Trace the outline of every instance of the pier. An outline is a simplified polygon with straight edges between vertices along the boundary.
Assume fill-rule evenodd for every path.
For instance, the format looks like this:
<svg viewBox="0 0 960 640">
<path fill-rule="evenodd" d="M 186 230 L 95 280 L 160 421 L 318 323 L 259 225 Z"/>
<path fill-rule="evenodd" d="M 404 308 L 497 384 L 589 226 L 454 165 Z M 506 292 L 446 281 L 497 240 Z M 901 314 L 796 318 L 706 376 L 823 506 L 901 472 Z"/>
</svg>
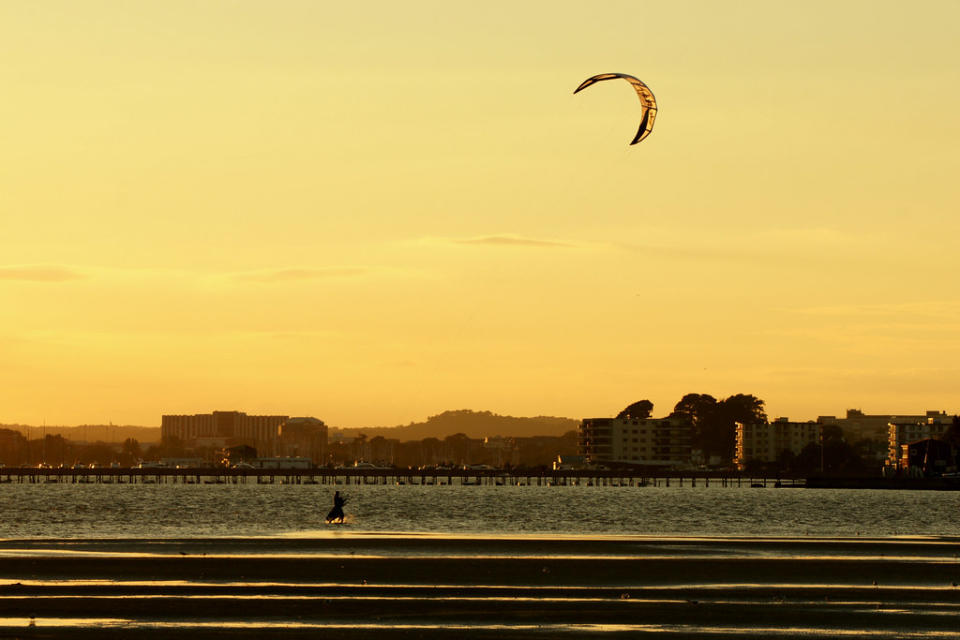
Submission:
<svg viewBox="0 0 960 640">
<path fill-rule="evenodd" d="M 715 472 L 683 472 L 607 470 L 532 470 L 416 469 L 322 468 L 300 469 L 194 468 L 58 468 L 12 467 L 0 469 L 0 483 L 178 484 L 271 484 L 473 486 L 581 486 L 604 487 L 689 486 L 756 487 L 801 487 L 806 485 L 806 478 L 798 476 L 767 477 Z"/>
</svg>

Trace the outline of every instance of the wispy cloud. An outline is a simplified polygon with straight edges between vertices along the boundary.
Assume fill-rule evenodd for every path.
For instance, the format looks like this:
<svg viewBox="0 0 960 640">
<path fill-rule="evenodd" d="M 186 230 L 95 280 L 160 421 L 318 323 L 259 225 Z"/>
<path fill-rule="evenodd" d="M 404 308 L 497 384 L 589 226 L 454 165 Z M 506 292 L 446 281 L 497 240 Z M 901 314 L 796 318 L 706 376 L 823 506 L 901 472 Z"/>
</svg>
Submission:
<svg viewBox="0 0 960 640">
<path fill-rule="evenodd" d="M 336 278 L 355 277 L 370 274 L 370 269 L 366 267 L 339 266 L 339 267 L 307 268 L 284 268 L 232 274 L 233 279 L 246 282 L 276 283 Z"/>
<path fill-rule="evenodd" d="M 82 279 L 87 276 L 74 269 L 62 266 L 36 265 L 18 265 L 16 266 L 0 266 L 0 280 L 30 281 L 35 282 L 61 282 Z"/>
<path fill-rule="evenodd" d="M 530 247 L 543 248 L 572 248 L 578 245 L 563 242 L 510 235 L 493 235 L 472 238 L 460 239 L 454 239 L 450 241 L 456 244 L 499 246 Z"/>
<path fill-rule="evenodd" d="M 610 246 L 619 250 L 660 257 L 713 261 L 722 260 L 740 262 L 790 263 L 800 259 L 810 260 L 815 257 L 821 264 L 861 263 L 865 254 L 875 261 L 891 259 L 886 249 L 892 244 L 888 236 L 877 234 L 855 234 L 829 228 L 792 228 L 749 230 L 694 230 L 680 234 L 673 228 L 656 227 L 644 230 L 642 243 L 619 239 L 611 242 Z"/>
<path fill-rule="evenodd" d="M 887 318 L 936 319 L 956 319 L 960 313 L 960 301 L 943 300 L 897 303 L 853 304 L 786 309 L 801 315 L 843 318 L 847 317 L 860 318 Z"/>
</svg>

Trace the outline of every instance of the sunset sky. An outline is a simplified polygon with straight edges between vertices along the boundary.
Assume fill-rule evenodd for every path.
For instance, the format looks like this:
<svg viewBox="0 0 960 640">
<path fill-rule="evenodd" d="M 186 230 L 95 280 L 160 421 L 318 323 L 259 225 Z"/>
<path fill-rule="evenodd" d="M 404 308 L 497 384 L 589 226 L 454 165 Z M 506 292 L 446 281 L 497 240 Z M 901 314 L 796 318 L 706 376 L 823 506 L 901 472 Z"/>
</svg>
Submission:
<svg viewBox="0 0 960 640">
<path fill-rule="evenodd" d="M 102 423 L 159 425 L 161 414 L 223 410 L 315 416 L 334 426 L 400 425 L 449 409 L 469 408 L 513 415 L 606 416 L 644 397 L 664 416 L 686 392 L 758 395 L 772 416 L 808 419 L 857 407 L 869 413 L 960 412 L 960 261 L 960 6 L 959 2 L 543 2 L 95 1 L 23 1 L 0 5 L 0 422 L 63 424 Z M 660 105 L 654 132 L 631 147 L 641 106 L 627 82 L 605 82 L 573 96 L 579 82 L 603 71 L 631 73 L 648 82 Z"/>
</svg>

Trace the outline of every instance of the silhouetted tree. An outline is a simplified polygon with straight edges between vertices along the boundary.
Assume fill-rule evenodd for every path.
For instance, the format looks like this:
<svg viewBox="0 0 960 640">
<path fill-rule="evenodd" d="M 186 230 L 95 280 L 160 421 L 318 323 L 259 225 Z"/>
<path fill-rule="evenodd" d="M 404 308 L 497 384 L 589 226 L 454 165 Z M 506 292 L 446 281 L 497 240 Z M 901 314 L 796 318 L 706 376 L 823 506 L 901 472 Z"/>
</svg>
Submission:
<svg viewBox="0 0 960 640">
<path fill-rule="evenodd" d="M 719 404 L 721 409 L 725 416 L 734 421 L 746 424 L 763 424 L 767 423 L 767 417 L 764 407 L 764 401 L 752 395 L 746 394 L 737 394 L 724 399 Z"/>
<path fill-rule="evenodd" d="M 22 464 L 26 460 L 27 440 L 20 432 L 10 429 L 0 429 L 0 463 L 10 466 Z"/>
<path fill-rule="evenodd" d="M 788 449 L 785 449 L 778 454 L 776 465 L 777 469 L 783 471 L 791 471 L 795 469 L 796 465 L 797 455 Z"/>
<path fill-rule="evenodd" d="M 107 443 L 100 441 L 80 447 L 77 454 L 80 463 L 89 464 L 107 465 L 115 460 L 115 452 L 112 446 Z"/>
<path fill-rule="evenodd" d="M 68 463 L 68 457 L 72 457 L 72 446 L 63 436 L 59 435 L 45 435 L 41 448 L 41 456 L 44 462 L 56 466 Z"/>
<path fill-rule="evenodd" d="M 142 452 L 138 441 L 133 438 L 127 438 L 122 445 L 119 461 L 122 466 L 134 466 L 142 457 Z"/>
<path fill-rule="evenodd" d="M 719 401 L 709 394 L 690 393 L 686 395 L 677 403 L 671 416 L 689 419 L 693 426 L 692 447 L 702 451 L 706 459 L 717 455 L 725 465 L 732 461 L 735 451 L 736 423 L 753 424 L 765 424 L 767 420 L 763 401 L 753 395 L 737 394 Z"/>
<path fill-rule="evenodd" d="M 736 423 L 749 424 L 767 424 L 767 418 L 764 408 L 764 401 L 752 395 L 744 394 L 737 394 L 720 401 L 717 406 L 717 418 L 709 423 L 709 430 L 705 430 L 705 450 L 712 454 L 719 455 L 724 462 L 728 462 L 732 460 L 735 451 L 736 429 Z"/>
<path fill-rule="evenodd" d="M 692 448 L 701 450 L 708 461 L 711 454 L 718 456 L 718 452 L 712 451 L 718 447 L 712 446 L 712 434 L 720 430 L 716 422 L 720 419 L 717 400 L 709 394 L 688 393 L 674 407 L 670 417 L 687 419 L 693 427 Z"/>
<path fill-rule="evenodd" d="M 653 409 L 653 403 L 645 399 L 633 403 L 620 412 L 617 416 L 618 419 L 645 419 L 650 417 Z"/>
<path fill-rule="evenodd" d="M 857 474 L 864 473 L 867 467 L 863 460 L 857 453 L 853 446 L 844 439 L 842 429 L 835 425 L 823 425 L 821 435 L 821 443 L 809 443 L 795 459 L 793 471 L 808 473 L 819 472 L 822 468 L 824 473 L 833 474 Z"/>
<path fill-rule="evenodd" d="M 167 458 L 181 458 L 187 456 L 187 449 L 184 442 L 178 437 L 170 435 L 162 439 L 160 446 L 156 451 L 158 459 Z"/>
</svg>

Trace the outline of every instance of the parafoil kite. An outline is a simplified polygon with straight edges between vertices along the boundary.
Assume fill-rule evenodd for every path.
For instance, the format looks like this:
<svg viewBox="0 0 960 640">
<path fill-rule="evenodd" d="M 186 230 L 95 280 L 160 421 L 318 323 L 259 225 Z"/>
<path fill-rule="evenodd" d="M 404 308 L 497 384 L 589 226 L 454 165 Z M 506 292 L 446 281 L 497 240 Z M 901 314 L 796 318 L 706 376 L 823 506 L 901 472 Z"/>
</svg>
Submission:
<svg viewBox="0 0 960 640">
<path fill-rule="evenodd" d="M 634 88 L 642 105 L 642 119 L 637 133 L 630 144 L 634 145 L 646 138 L 652 131 L 657 111 L 657 105 L 654 95 L 647 85 L 636 77 L 627 74 L 617 73 L 606 73 L 590 77 L 578 86 L 574 94 L 598 82 L 614 79 L 623 79 L 629 82 Z"/>
</svg>

